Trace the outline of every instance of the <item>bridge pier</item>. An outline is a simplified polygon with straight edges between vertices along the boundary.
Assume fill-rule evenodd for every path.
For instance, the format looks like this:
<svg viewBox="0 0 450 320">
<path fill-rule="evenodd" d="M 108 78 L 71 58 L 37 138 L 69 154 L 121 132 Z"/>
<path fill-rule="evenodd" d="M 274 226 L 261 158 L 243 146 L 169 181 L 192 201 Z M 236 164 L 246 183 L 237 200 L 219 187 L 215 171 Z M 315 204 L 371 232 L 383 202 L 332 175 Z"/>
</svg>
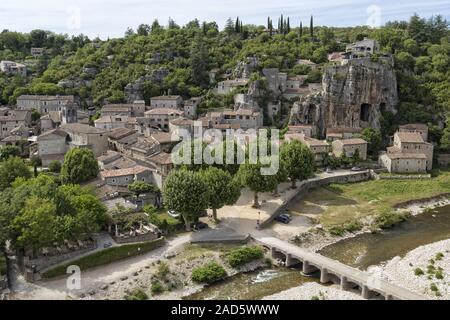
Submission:
<svg viewBox="0 0 450 320">
<path fill-rule="evenodd" d="M 303 263 L 302 268 L 302 272 L 305 274 L 310 274 L 316 271 L 318 269 L 311 265 L 310 264 L 308 261 L 304 260 Z"/>
<path fill-rule="evenodd" d="M 299 264 L 302 262 L 297 258 L 293 257 L 291 254 L 287 254 L 286 257 L 286 267 L 291 267 Z"/>
<path fill-rule="evenodd" d="M 348 277 L 342 276 L 341 277 L 340 285 L 340 289 L 344 291 L 348 289 L 349 284 L 347 278 Z"/>
<path fill-rule="evenodd" d="M 321 283 L 325 283 L 329 282 L 328 271 L 326 268 L 322 268 L 321 271 L 320 277 L 320 281 Z"/>
<path fill-rule="evenodd" d="M 362 287 L 362 291 L 361 296 L 365 299 L 369 299 L 370 295 L 370 291 L 368 287 L 369 286 L 363 285 Z"/>
</svg>

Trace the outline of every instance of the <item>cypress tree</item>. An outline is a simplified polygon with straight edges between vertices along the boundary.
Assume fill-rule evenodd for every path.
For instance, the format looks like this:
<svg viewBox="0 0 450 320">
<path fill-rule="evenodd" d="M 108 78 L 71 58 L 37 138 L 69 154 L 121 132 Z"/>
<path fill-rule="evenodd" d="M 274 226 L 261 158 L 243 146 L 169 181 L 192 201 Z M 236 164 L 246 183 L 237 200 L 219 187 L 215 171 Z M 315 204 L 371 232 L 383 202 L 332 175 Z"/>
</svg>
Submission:
<svg viewBox="0 0 450 320">
<path fill-rule="evenodd" d="M 302 22 L 300 22 L 300 27 L 299 31 L 300 39 L 303 35 L 303 29 Z"/>
<path fill-rule="evenodd" d="M 289 33 L 291 31 L 290 28 L 290 19 L 288 16 L 287 22 L 286 33 Z"/>
<path fill-rule="evenodd" d="M 311 14 L 310 25 L 310 36 L 313 37 L 314 37 L 314 28 L 313 21 L 313 17 Z"/>
</svg>

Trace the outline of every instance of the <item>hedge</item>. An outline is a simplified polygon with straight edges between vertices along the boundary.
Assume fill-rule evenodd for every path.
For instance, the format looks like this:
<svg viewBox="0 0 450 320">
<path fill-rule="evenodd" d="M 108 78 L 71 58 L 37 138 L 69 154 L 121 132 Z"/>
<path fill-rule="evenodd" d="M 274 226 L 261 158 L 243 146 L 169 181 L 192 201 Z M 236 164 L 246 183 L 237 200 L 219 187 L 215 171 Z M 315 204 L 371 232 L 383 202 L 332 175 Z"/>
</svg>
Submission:
<svg viewBox="0 0 450 320">
<path fill-rule="evenodd" d="M 233 267 L 238 267 L 255 260 L 263 258 L 264 254 L 263 250 L 260 247 L 256 246 L 252 246 L 250 247 L 244 247 L 234 250 L 227 254 L 226 259 L 229 265 Z"/>
<path fill-rule="evenodd" d="M 82 271 L 85 270 L 135 256 L 148 252 L 162 246 L 165 242 L 164 236 L 160 238 L 152 241 L 134 244 L 129 244 L 105 249 L 71 262 L 58 266 L 43 273 L 41 278 L 50 278 L 65 275 L 68 267 L 72 265 L 78 265 Z"/>
<path fill-rule="evenodd" d="M 192 272 L 191 278 L 194 282 L 210 284 L 218 281 L 224 279 L 227 275 L 226 270 L 220 265 L 216 262 L 211 262 L 203 266 L 195 268 Z"/>
</svg>

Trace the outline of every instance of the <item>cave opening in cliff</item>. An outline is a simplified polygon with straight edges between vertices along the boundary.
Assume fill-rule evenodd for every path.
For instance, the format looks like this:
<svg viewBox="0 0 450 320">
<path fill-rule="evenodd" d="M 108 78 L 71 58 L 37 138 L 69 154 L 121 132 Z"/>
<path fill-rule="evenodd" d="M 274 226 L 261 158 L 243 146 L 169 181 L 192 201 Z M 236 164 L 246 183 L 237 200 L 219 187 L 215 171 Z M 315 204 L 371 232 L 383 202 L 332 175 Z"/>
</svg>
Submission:
<svg viewBox="0 0 450 320">
<path fill-rule="evenodd" d="M 360 120 L 365 122 L 369 121 L 369 118 L 371 106 L 372 105 L 364 103 L 361 105 L 360 116 Z"/>
</svg>

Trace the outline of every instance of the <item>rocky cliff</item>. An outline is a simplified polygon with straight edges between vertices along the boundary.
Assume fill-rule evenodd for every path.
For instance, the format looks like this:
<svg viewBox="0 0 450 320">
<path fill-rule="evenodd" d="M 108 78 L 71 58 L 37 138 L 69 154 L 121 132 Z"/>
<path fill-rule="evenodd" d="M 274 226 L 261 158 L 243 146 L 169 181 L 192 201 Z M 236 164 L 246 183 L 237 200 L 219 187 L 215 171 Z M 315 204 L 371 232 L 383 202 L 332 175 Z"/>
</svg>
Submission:
<svg viewBox="0 0 450 320">
<path fill-rule="evenodd" d="M 312 124 L 317 126 L 321 135 L 324 135 L 327 127 L 371 127 L 380 130 L 380 123 L 381 113 L 385 111 L 397 112 L 395 108 L 398 101 L 397 90 L 397 83 L 392 58 L 383 56 L 378 62 L 374 62 L 367 58 L 350 60 L 346 65 L 329 67 L 325 70 L 322 81 L 323 89 L 320 93 L 306 96 L 295 103 L 291 111 L 291 124 Z"/>
</svg>

